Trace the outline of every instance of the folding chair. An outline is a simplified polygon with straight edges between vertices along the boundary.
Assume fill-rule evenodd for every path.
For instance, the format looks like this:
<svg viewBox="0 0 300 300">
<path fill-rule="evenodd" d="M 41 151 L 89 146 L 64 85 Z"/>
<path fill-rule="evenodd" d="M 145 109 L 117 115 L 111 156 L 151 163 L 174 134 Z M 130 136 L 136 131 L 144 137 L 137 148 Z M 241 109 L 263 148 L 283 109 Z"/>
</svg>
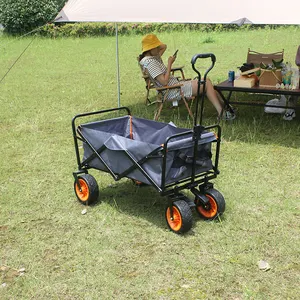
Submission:
<svg viewBox="0 0 300 300">
<path fill-rule="evenodd" d="M 295 64 L 298 66 L 299 70 L 300 73 L 300 45 L 299 45 L 297 50 L 295 60 Z M 292 95 L 290 101 L 293 103 L 297 103 L 299 97 L 293 96 Z"/>
<path fill-rule="evenodd" d="M 138 64 L 140 68 L 142 75 L 142 77 L 145 81 L 146 94 L 145 101 L 145 105 L 150 105 L 159 102 L 158 97 L 155 101 L 151 102 L 149 98 L 150 90 L 155 89 L 155 87 L 153 83 L 146 72 L 144 72 L 143 68 L 140 64 L 139 62 L 140 60 L 138 56 L 137 58 Z M 180 72 L 180 76 L 176 76 L 177 79 L 180 80 L 187 80 L 185 77 L 184 72 L 183 70 L 184 66 L 179 66 L 181 67 L 175 67 L 171 69 L 171 73 L 174 77 L 176 72 Z"/>
<path fill-rule="evenodd" d="M 158 106 L 156 112 L 155 110 L 154 120 L 158 120 L 159 118 L 164 105 L 167 102 L 173 102 L 171 101 L 176 99 L 168 99 L 168 95 L 170 91 L 174 89 L 178 89 L 180 91 L 181 99 L 183 102 L 188 112 L 192 119 L 194 118 L 193 114 L 190 107 L 186 101 L 191 100 L 191 106 L 194 99 L 194 96 L 189 99 L 186 98 L 181 91 L 181 87 L 184 84 L 179 82 L 179 83 L 175 85 L 171 86 L 166 86 L 160 87 L 156 86 L 154 79 L 148 74 L 146 70 L 145 71 L 145 72 L 158 94 L 157 97 L 157 101 L 156 101 Z"/>
<path fill-rule="evenodd" d="M 300 69 L 300 46 L 299 44 L 295 59 L 295 63 Z"/>
<path fill-rule="evenodd" d="M 253 63 L 256 67 L 260 65 L 260 63 L 268 64 L 272 64 L 272 60 L 279 61 L 284 58 L 283 57 L 284 53 L 284 49 L 281 51 L 276 52 L 272 53 L 263 53 L 257 52 L 248 48 L 247 59 L 247 63 Z"/>
<path fill-rule="evenodd" d="M 283 59 L 284 53 L 284 49 L 281 50 L 283 51 L 279 51 L 271 53 L 263 53 L 252 50 L 249 48 L 248 47 L 247 58 L 247 62 L 248 64 L 253 63 L 255 67 L 260 67 L 261 63 L 266 64 L 264 65 L 273 64 L 273 60 L 276 61 L 284 60 Z M 267 96 L 270 94 L 264 94 Z"/>
<path fill-rule="evenodd" d="M 142 74 L 142 78 L 144 79 L 146 85 L 145 86 L 146 90 L 145 105 L 150 105 L 157 102 L 158 101 L 151 102 L 149 98 L 149 94 L 151 89 L 155 89 L 155 88 L 148 75 L 145 71 L 144 73 L 143 67 L 140 65 L 139 61 L 140 61 L 139 57 L 137 57 L 138 64 L 140 68 Z"/>
</svg>

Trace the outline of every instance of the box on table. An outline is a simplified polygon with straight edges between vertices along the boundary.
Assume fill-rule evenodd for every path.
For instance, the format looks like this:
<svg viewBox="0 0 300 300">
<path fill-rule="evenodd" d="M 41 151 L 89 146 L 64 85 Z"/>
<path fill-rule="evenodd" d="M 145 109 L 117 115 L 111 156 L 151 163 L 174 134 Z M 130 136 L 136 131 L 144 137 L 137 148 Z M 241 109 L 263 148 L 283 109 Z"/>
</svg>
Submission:
<svg viewBox="0 0 300 300">
<path fill-rule="evenodd" d="M 281 84 L 282 80 L 282 76 L 281 71 L 280 69 L 276 70 L 269 70 L 261 69 L 261 73 L 259 79 L 259 86 L 264 87 L 275 87 L 277 83 Z"/>
<path fill-rule="evenodd" d="M 250 88 L 254 86 L 255 84 L 255 78 L 253 77 L 244 76 L 240 76 L 240 77 L 234 80 L 234 87 L 239 87 Z"/>
</svg>

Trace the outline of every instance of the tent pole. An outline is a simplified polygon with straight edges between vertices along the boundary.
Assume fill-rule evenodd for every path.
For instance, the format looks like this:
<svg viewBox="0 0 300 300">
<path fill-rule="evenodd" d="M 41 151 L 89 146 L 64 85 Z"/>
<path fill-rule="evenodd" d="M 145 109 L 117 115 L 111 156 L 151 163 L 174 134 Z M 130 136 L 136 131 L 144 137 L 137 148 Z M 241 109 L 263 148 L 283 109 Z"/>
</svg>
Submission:
<svg viewBox="0 0 300 300">
<path fill-rule="evenodd" d="M 115 24 L 116 40 L 116 54 L 117 70 L 117 78 L 118 94 L 118 107 L 120 107 L 120 79 L 119 62 L 119 55 L 118 38 L 118 26 L 116 22 Z"/>
</svg>

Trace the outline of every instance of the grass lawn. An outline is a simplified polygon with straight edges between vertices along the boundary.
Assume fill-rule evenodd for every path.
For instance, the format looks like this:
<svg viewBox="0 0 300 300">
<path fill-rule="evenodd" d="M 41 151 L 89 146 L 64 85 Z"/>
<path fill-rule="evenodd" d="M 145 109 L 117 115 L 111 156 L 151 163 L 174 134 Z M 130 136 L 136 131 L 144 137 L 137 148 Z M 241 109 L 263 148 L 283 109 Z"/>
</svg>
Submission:
<svg viewBox="0 0 300 300">
<path fill-rule="evenodd" d="M 205 222 L 194 213 L 193 229 L 185 235 L 176 235 L 167 229 L 164 213 L 167 202 L 152 187 L 138 188 L 127 179 L 116 182 L 106 173 L 91 170 L 100 187 L 100 201 L 96 205 L 88 207 L 85 215 L 80 214 L 84 207 L 77 201 L 74 193 L 72 172 L 77 169 L 71 127 L 71 118 L 78 113 L 116 107 L 117 101 L 115 38 L 107 38 L 61 39 L 53 40 L 37 38 L 0 85 L 1 116 L 0 121 L 1 154 L 0 161 L 2 180 L 0 191 L 0 299 L 248 299 L 297 299 L 299 295 L 300 267 L 299 212 L 300 186 L 300 110 L 293 122 L 283 121 L 281 115 L 266 115 L 261 107 L 239 107 L 237 120 L 222 124 L 223 136 L 220 161 L 220 176 L 213 182 L 226 199 L 226 210 L 220 222 Z M 166 57 L 178 49 L 178 65 L 184 65 L 188 77 L 195 77 L 190 64 L 191 57 L 196 53 L 213 52 L 217 58 L 217 63 L 209 76 L 215 83 L 226 79 L 228 70 L 235 69 L 245 61 L 248 48 L 263 52 L 272 52 L 285 49 L 285 61 L 293 61 L 299 42 L 299 26 L 286 29 L 247 31 L 223 33 L 162 33 L 158 36 L 169 45 Z M 153 119 L 154 106 L 144 106 L 144 85 L 136 59 L 140 51 L 141 36 L 123 36 L 119 38 L 121 83 L 121 104 L 129 107 L 135 116 Z M 0 36 L 0 79 L 28 44 L 30 39 L 14 39 Z M 177 126 L 188 127 L 192 125 L 188 118 L 182 106 L 179 111 L 164 110 L 161 121 L 173 121 Z M 217 114 L 208 102 L 205 107 L 205 124 L 213 124 Z M 268 261 L 270 268 L 269 272 L 260 270 L 257 263 L 261 260 Z M 271 97 L 237 94 L 237 100 L 247 100 L 257 97 Z M 26 272 L 17 272 L 24 267 Z"/>
</svg>

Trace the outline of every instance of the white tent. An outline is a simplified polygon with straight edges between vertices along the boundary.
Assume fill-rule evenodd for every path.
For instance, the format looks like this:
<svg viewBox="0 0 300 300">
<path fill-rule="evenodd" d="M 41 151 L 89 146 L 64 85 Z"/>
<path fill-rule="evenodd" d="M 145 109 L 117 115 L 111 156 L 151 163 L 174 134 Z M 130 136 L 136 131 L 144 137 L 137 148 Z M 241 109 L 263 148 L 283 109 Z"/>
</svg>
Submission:
<svg viewBox="0 0 300 300">
<path fill-rule="evenodd" d="M 272 0 L 253 0 L 249 1 L 239 0 L 230 0 L 226 1 L 222 0 L 205 1 L 193 0 L 185 0 L 180 2 L 173 0 L 152 0 L 149 2 L 144 2 L 140 0 L 118 0 L 112 1 L 90 0 L 69 0 L 56 18 L 55 22 L 151 22 L 178 23 L 232 23 L 242 18 L 246 18 L 254 24 L 300 24 L 300 0 L 290 0 L 286 3 Z"/>
<path fill-rule="evenodd" d="M 173 0 L 151 0 L 151 2 L 143 2 L 140 0 L 118 0 L 112 1 L 90 0 L 69 0 L 57 16 L 54 22 L 116 22 L 146 22 L 153 23 L 157 22 L 166 23 L 220 23 L 224 24 L 235 23 L 239 25 L 250 23 L 257 24 L 300 24 L 300 0 L 290 0 L 286 3 L 282 3 L 272 0 L 253 0 L 249 1 L 239 0 L 228 0 L 230 1 L 218 0 L 203 1 L 195 0 L 185 0 L 180 2 Z M 120 91 L 117 24 L 116 26 L 116 46 L 117 68 L 118 94 L 118 106 L 120 106 Z"/>
</svg>

